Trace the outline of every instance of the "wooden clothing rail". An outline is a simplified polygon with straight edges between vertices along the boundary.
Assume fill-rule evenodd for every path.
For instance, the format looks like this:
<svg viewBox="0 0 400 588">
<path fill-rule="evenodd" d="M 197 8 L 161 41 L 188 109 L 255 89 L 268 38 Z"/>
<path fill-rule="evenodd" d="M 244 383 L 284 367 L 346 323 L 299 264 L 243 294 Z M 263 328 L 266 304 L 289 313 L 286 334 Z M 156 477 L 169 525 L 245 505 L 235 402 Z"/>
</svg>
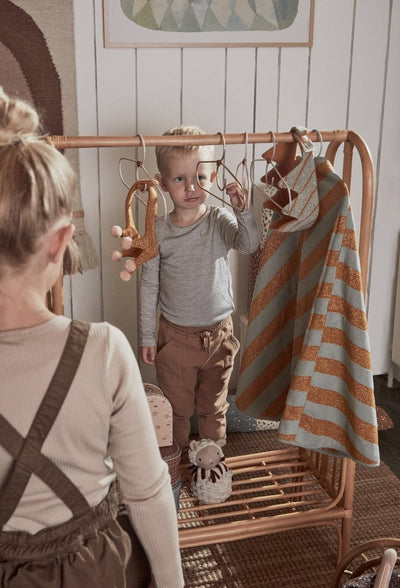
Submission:
<svg viewBox="0 0 400 588">
<path fill-rule="evenodd" d="M 182 491 L 178 516 L 179 533 L 181 548 L 241 539 L 293 529 L 324 525 L 333 526 L 337 532 L 338 541 L 337 560 L 341 560 L 350 549 L 353 512 L 353 500 L 355 463 L 348 458 L 335 458 L 313 451 L 291 446 L 280 449 L 281 445 L 270 450 L 254 454 L 228 457 L 225 462 L 234 472 L 232 495 L 222 504 L 201 505 L 191 497 L 188 484 Z M 351 192 L 353 152 L 355 147 L 361 161 L 362 177 L 362 200 L 359 236 L 359 254 L 365 295 L 367 281 L 374 198 L 374 171 L 370 152 L 364 140 L 353 130 L 307 131 L 308 138 L 318 145 L 321 140 L 328 145 L 324 155 L 333 165 L 339 146 L 344 143 L 342 177 Z M 87 136 L 75 137 L 53 136 L 48 139 L 59 149 L 75 148 L 138 147 L 164 145 L 218 145 L 284 143 L 294 142 L 291 132 L 269 133 L 236 133 L 190 136 Z M 62 278 L 49 294 L 49 303 L 54 312 L 63 314 Z M 184 475 L 188 473 L 183 465 Z"/>
<path fill-rule="evenodd" d="M 143 143 L 147 146 L 172 145 L 176 146 L 183 145 L 222 145 L 225 140 L 225 145 L 245 144 L 247 139 L 248 144 L 273 143 L 287 143 L 293 142 L 293 136 L 291 132 L 267 133 L 222 133 L 198 135 L 170 135 L 148 136 L 144 135 L 122 136 L 50 136 L 49 139 L 57 149 L 74 148 L 124 147 L 142 147 Z M 322 136 L 323 142 L 334 142 L 340 144 L 348 139 L 355 144 L 362 138 L 353 131 L 349 130 L 334 130 L 332 131 L 310 131 L 306 133 L 312 142 L 319 143 Z"/>
<path fill-rule="evenodd" d="M 60 136 L 56 134 L 47 138 L 57 149 L 80 148 L 137 147 L 165 145 L 177 146 L 181 145 L 226 145 L 280 143 L 293 143 L 294 139 L 291 132 L 265 133 L 222 133 L 198 135 L 194 136 L 170 135 L 148 136 L 137 135 L 133 136 Z M 325 156 L 333 164 L 340 145 L 344 142 L 344 154 L 342 178 L 350 190 L 351 184 L 353 149 L 357 150 L 361 161 L 362 169 L 362 194 L 361 225 L 365 230 L 360 229 L 359 240 L 359 248 L 361 268 L 365 291 L 368 269 L 374 195 L 374 172 L 370 152 L 367 145 L 360 135 L 353 130 L 307 131 L 307 135 L 311 141 L 317 143 L 321 141 L 328 144 Z M 48 303 L 56 314 L 64 314 L 62 276 L 48 295 Z"/>
</svg>

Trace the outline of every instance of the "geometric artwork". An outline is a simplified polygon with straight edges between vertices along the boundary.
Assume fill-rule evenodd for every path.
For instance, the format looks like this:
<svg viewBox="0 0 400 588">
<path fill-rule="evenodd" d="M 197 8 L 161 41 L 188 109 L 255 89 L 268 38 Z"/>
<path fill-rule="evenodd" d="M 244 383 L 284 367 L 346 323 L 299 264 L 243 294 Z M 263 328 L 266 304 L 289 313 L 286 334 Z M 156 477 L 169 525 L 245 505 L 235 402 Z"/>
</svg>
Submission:
<svg viewBox="0 0 400 588">
<path fill-rule="evenodd" d="M 268 0 L 149 0 L 124 0 L 120 5 L 126 16 L 137 24 L 148 29 L 181 32 L 239 31 L 264 30 L 277 30 L 286 28 L 293 24 L 297 14 L 299 0 L 284 0 L 280 2 Z"/>
<path fill-rule="evenodd" d="M 314 0 L 246 0 L 119 0 L 103 0 L 104 34 L 104 47 L 161 47 L 242 46 L 311 46 L 313 32 Z"/>
</svg>

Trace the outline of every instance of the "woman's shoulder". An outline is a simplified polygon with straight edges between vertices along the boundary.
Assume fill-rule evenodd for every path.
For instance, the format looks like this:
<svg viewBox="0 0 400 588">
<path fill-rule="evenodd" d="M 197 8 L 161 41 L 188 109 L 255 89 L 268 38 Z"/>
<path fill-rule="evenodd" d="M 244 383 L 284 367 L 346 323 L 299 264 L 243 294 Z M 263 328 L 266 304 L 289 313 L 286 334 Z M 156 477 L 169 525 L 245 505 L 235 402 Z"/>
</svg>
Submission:
<svg viewBox="0 0 400 588">
<path fill-rule="evenodd" d="M 127 342 L 127 337 L 120 328 L 106 321 L 99 322 L 89 322 L 90 329 L 89 332 L 92 338 L 102 339 L 106 339 L 112 342 L 117 342 L 125 345 Z"/>
</svg>

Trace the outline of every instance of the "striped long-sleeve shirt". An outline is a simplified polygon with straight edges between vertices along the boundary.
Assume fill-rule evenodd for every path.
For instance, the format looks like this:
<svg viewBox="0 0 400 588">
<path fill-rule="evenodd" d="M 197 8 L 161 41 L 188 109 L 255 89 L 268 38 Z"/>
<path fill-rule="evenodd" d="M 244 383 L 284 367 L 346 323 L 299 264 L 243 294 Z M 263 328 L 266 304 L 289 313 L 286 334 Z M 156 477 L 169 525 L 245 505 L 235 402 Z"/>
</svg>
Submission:
<svg viewBox="0 0 400 588">
<path fill-rule="evenodd" d="M 378 435 L 368 332 L 356 236 L 347 187 L 334 171 L 330 163 L 322 158 L 314 159 L 311 152 L 284 178 L 295 196 L 286 215 L 275 216 L 262 253 L 249 315 L 249 322 L 237 390 L 237 406 L 243 412 L 255 417 L 281 419 L 277 435 L 284 442 L 334 455 L 347 456 L 364 465 L 379 465 Z"/>
</svg>

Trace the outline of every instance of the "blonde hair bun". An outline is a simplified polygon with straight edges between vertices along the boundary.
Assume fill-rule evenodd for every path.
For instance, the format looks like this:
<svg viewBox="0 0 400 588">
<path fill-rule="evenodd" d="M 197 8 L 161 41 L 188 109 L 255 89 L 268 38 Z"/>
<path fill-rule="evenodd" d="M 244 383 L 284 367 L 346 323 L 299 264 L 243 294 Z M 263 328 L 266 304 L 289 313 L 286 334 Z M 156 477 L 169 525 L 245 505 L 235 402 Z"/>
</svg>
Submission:
<svg viewBox="0 0 400 588">
<path fill-rule="evenodd" d="M 35 109 L 30 105 L 22 100 L 11 98 L 6 95 L 2 87 L 0 85 L 0 144 L 8 144 L 19 140 L 23 140 L 28 138 L 37 136 L 40 124 L 39 117 Z"/>
</svg>

